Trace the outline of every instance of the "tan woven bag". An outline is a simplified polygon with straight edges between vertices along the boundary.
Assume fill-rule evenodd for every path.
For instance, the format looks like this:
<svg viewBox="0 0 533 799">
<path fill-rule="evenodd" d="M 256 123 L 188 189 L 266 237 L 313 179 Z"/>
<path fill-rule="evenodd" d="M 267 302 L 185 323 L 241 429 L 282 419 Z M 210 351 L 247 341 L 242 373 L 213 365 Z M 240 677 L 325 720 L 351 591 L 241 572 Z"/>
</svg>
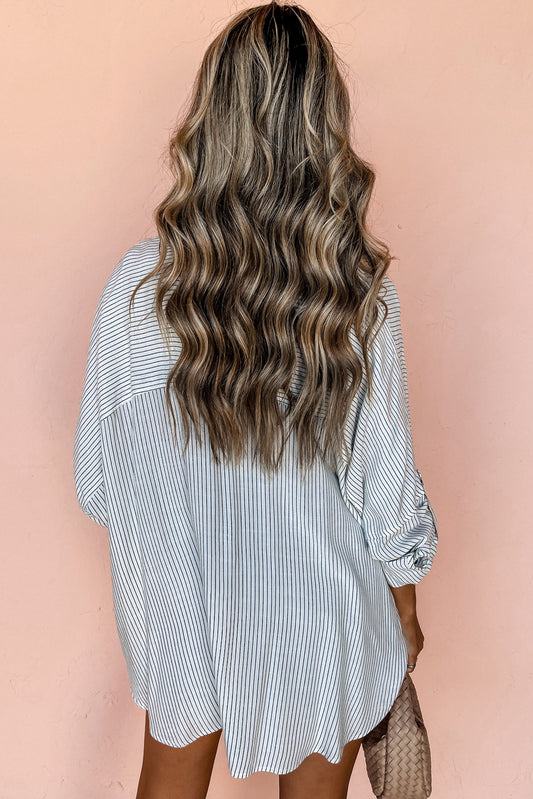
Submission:
<svg viewBox="0 0 533 799">
<path fill-rule="evenodd" d="M 373 792 L 380 799 L 425 799 L 431 795 L 431 763 L 429 742 L 414 684 L 409 673 L 406 672 L 400 691 L 390 711 L 380 723 L 362 739 L 367 771 Z"/>
</svg>

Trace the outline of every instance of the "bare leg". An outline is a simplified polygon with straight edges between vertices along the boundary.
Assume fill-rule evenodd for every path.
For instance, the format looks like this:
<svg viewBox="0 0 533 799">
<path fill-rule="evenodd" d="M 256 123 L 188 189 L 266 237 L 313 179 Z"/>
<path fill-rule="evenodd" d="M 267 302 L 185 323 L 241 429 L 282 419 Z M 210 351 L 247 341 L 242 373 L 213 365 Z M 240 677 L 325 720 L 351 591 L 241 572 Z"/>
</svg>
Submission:
<svg viewBox="0 0 533 799">
<path fill-rule="evenodd" d="M 309 756 L 293 771 L 279 776 L 279 799 L 324 799 L 346 799 L 347 793 L 352 772 L 361 743 L 360 738 L 349 742 L 345 745 L 341 761 L 335 764 L 331 763 L 321 754 L 314 753 Z"/>
<path fill-rule="evenodd" d="M 144 748 L 142 767 L 135 799 L 205 799 L 208 789 L 219 740 L 222 730 L 203 736 L 185 747 L 170 747 L 156 740 L 150 735 L 148 712 L 146 712 Z"/>
</svg>

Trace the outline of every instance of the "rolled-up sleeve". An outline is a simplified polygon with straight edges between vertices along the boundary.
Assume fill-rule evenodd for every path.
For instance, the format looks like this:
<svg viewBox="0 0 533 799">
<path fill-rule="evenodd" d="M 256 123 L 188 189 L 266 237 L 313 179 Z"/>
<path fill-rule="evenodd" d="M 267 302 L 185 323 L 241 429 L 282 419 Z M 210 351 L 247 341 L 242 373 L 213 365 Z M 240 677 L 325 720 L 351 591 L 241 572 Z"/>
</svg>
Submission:
<svg viewBox="0 0 533 799">
<path fill-rule="evenodd" d="M 103 471 L 101 430 L 98 401 L 98 346 L 102 299 L 100 298 L 95 314 L 91 333 L 81 400 L 74 439 L 73 464 L 75 490 L 80 507 L 86 515 L 101 526 L 108 527 L 108 516 Z"/>
<path fill-rule="evenodd" d="M 365 377 L 352 421 L 350 459 L 341 475 L 341 489 L 345 499 L 360 521 L 371 557 L 380 562 L 389 585 L 394 587 L 418 583 L 430 570 L 436 553 L 438 537 L 437 519 L 428 497 L 414 457 L 406 373 L 398 294 L 388 276 L 385 283 L 389 314 L 370 345 L 369 358 L 372 374 L 371 397 L 368 392 Z M 381 312 L 377 326 L 384 316 Z"/>
</svg>

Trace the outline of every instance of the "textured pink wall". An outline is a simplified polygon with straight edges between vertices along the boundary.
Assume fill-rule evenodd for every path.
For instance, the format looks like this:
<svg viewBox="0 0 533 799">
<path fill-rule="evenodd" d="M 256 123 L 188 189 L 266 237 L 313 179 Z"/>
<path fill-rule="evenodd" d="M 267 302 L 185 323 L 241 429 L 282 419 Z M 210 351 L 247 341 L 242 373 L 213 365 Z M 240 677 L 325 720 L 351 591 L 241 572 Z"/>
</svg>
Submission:
<svg viewBox="0 0 533 799">
<path fill-rule="evenodd" d="M 401 295 L 416 455 L 440 522 L 440 545 L 432 572 L 418 587 L 419 616 L 427 640 L 415 677 L 433 748 L 434 799 L 524 799 L 531 796 L 531 625 L 531 359 L 533 120 L 533 7 L 530 0 L 438 3 L 417 1 L 333 2 L 307 4 L 352 69 L 356 145 L 378 170 L 373 222 L 399 259 L 390 268 Z M 165 188 L 160 161 L 168 130 L 188 92 L 203 50 L 228 15 L 244 4 L 112 1 L 56 3 L 4 0 L 2 20 L 3 130 L 3 371 L 4 375 L 2 612 L 2 799 L 133 797 L 141 759 L 144 716 L 131 700 L 114 621 L 106 532 L 81 515 L 73 489 L 72 446 L 92 317 L 100 290 L 115 263 L 132 243 L 154 233 L 149 214 Z M 277 796 L 275 776 L 260 774 L 238 782 L 227 774 L 222 741 L 213 776 L 210 797 Z M 361 752 L 352 780 L 350 796 L 371 797 Z"/>
</svg>

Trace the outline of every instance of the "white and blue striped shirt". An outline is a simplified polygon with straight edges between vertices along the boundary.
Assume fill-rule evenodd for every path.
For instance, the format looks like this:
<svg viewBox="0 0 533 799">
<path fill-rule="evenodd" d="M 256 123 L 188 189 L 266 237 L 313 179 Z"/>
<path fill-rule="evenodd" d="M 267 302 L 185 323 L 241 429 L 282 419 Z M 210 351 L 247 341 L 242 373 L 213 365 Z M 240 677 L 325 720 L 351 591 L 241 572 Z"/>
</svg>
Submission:
<svg viewBox="0 0 533 799">
<path fill-rule="evenodd" d="M 335 472 L 318 459 L 304 480 L 298 468 L 295 440 L 290 436 L 280 470 L 269 481 L 249 455 L 240 465 L 214 464 L 207 444 L 202 448 L 192 434 L 185 453 L 174 446 L 165 407 L 165 384 L 170 362 L 153 307 L 155 277 L 137 292 L 130 322 L 127 303 L 136 284 L 155 266 L 159 251 L 158 237 L 141 241 L 128 250 L 106 281 L 95 312 L 74 447 L 74 474 L 77 497 L 85 514 L 109 531 L 114 610 L 134 702 L 148 711 L 151 736 L 168 745 L 180 747 L 222 727 L 230 774 L 241 779 L 259 770 L 282 774 L 295 769 L 307 755 L 319 751 L 333 764 L 340 761 L 345 743 L 369 732 L 386 715 L 399 691 L 407 666 L 407 649 L 390 586 L 418 583 L 431 567 L 437 546 L 437 521 L 414 460 L 399 302 L 394 284 L 387 274 L 382 286 L 390 313 L 370 348 L 374 384 L 370 402 L 364 377 L 344 429 L 351 457 L 340 454 Z M 174 335 L 172 361 L 179 353 L 179 342 Z M 352 345 L 362 354 L 359 343 L 352 333 Z M 176 404 L 178 431 L 184 432 Z"/>
</svg>

